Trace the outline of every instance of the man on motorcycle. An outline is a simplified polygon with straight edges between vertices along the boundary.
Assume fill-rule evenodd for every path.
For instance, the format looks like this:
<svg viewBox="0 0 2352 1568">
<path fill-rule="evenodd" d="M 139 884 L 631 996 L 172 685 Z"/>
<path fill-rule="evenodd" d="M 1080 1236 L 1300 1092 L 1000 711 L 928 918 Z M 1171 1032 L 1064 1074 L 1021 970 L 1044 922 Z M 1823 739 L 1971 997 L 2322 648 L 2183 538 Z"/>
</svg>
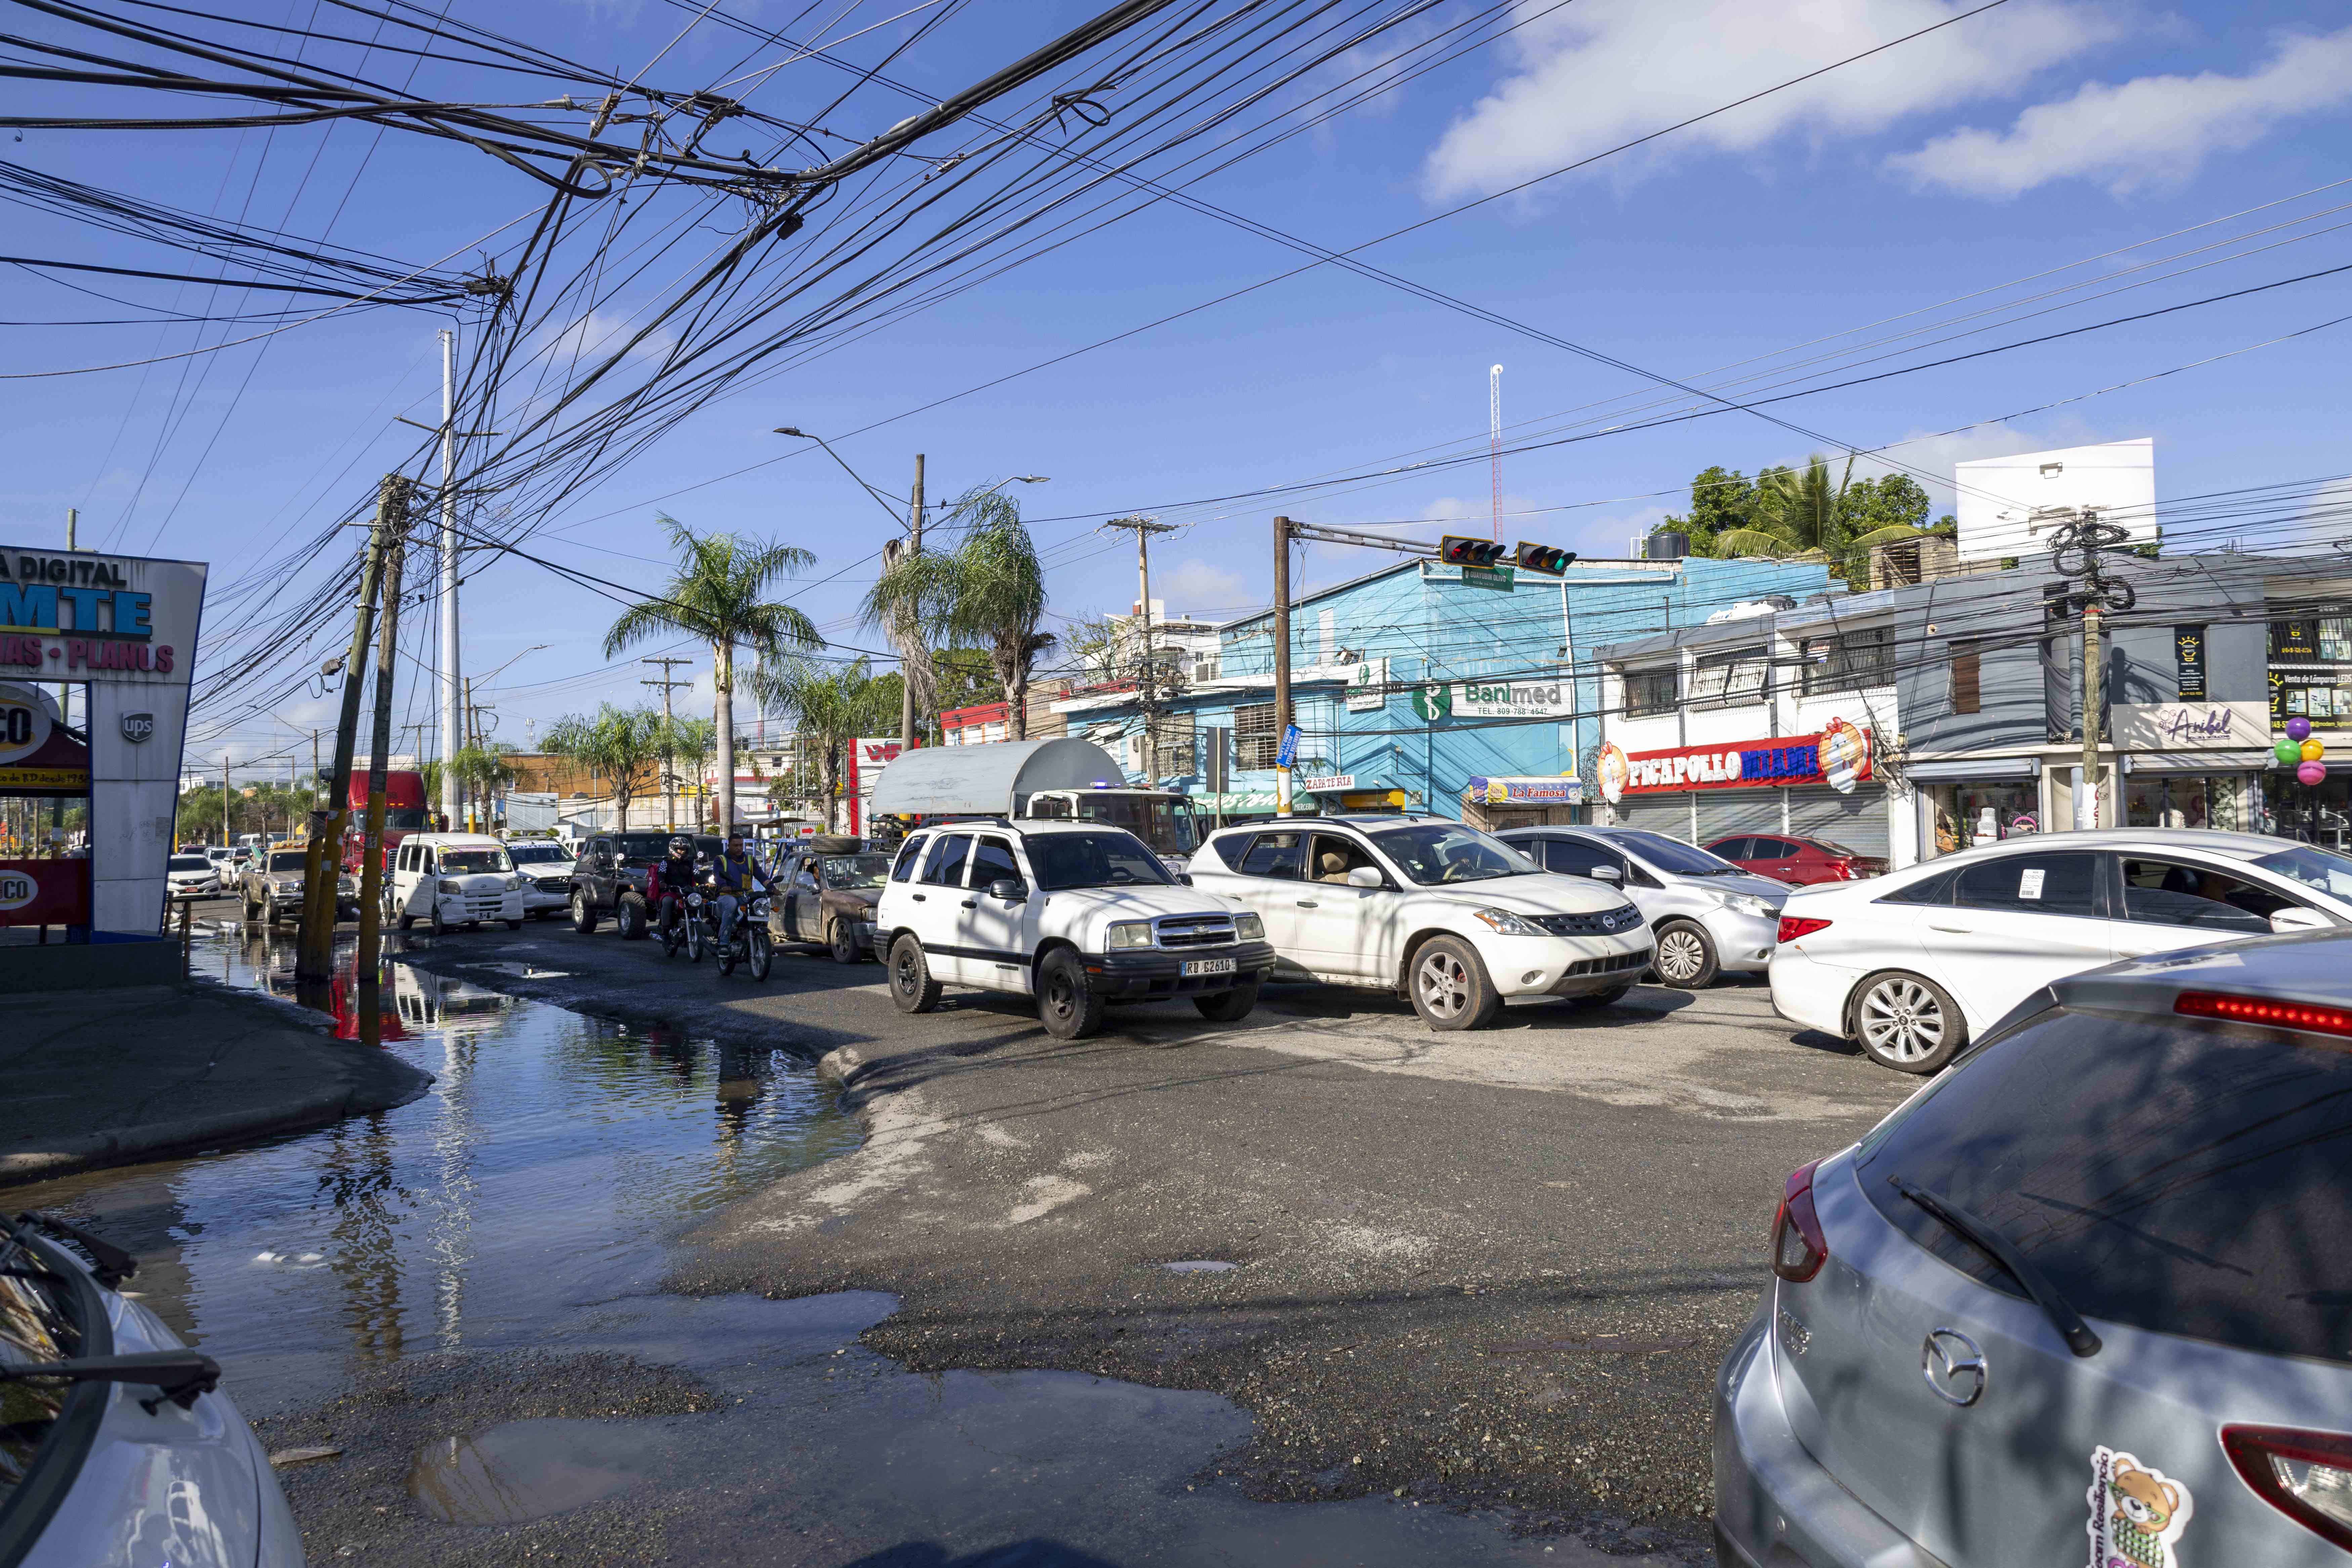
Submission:
<svg viewBox="0 0 2352 1568">
<path fill-rule="evenodd" d="M 718 892 L 719 943 L 722 954 L 730 943 L 740 900 L 755 883 L 763 888 L 772 886 L 772 874 L 749 849 L 741 828 L 730 832 L 723 852 L 712 861 L 709 878 Z"/>
<path fill-rule="evenodd" d="M 685 916 L 684 899 L 695 883 L 694 845 L 690 837 L 679 834 L 669 838 L 666 858 L 647 869 L 646 897 L 653 908 L 656 928 L 666 932 L 670 930 L 670 922 Z"/>
</svg>

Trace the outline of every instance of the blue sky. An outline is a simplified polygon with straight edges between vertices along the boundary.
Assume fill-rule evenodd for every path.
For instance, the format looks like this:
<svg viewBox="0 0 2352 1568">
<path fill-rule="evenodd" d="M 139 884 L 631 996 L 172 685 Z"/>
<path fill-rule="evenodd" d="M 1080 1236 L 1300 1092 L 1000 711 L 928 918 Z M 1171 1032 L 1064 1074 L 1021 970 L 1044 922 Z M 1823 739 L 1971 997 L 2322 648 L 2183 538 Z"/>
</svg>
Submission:
<svg viewBox="0 0 2352 1568">
<path fill-rule="evenodd" d="M 1856 345 L 1946 320 L 1934 359 L 2344 266 L 2352 212 L 2352 26 L 2323 5 L 2149 5 L 2011 0 L 1973 18 L 1363 253 L 1382 269 L 1640 367 L 1709 385 L 1754 355 L 1884 354 Z M 903 492 L 915 452 L 927 453 L 933 497 L 1018 473 L 1052 476 L 1021 490 L 1064 615 L 1125 607 L 1135 591 L 1132 548 L 1096 531 L 1105 515 L 1145 510 L 1187 526 L 1155 550 L 1155 593 L 1173 609 L 1223 618 L 1265 602 L 1273 513 L 1343 525 L 1465 516 L 1483 532 L 1490 500 L 1484 460 L 1384 482 L 1204 504 L 1204 499 L 1379 469 L 1431 448 L 1484 454 L 1488 365 L 1504 364 L 1504 415 L 1515 442 L 1621 419 L 1661 395 L 1642 378 L 1328 266 L 911 418 L 906 411 L 1296 267 L 1297 252 L 1202 215 L 1162 205 L 779 378 L 716 402 L 550 518 L 534 548 L 600 576 L 651 585 L 663 551 L 651 514 L 803 544 L 821 560 L 804 606 L 846 646 L 876 643 L 847 614 L 887 525 L 872 500 L 813 448 L 732 478 L 714 478 L 793 448 L 774 425 L 835 436 L 842 454 L 878 488 Z M 1821 441 L 1738 411 L 1511 454 L 1502 473 L 1507 532 L 1607 555 L 1686 498 L 1675 490 L 1708 462 L 1754 469 L 1840 445 L 1892 448 L 1948 509 L 1955 458 L 2152 435 L 2162 498 L 2342 472 L 2343 327 L 2278 340 L 2352 311 L 2351 272 L 1774 406 Z M 1527 0 L 1513 34 L 1193 188 L 1206 201 L 1322 245 L 1348 247 L 1963 12 L 1930 0 Z M 393 417 L 437 418 L 436 318 L 387 310 L 324 321 L 206 356 L 100 374 L 0 381 L 11 437 L 5 538 L 56 543 L 67 506 L 82 508 L 84 543 L 211 561 L 228 577 L 348 507 L 422 438 Z M 4 154 L 18 163 L 201 210 L 248 216 L 425 263 L 533 207 L 539 190 L 502 165 L 446 145 L 350 127 L 264 133 L 28 132 Z M 484 566 L 467 587 L 467 667 L 482 672 L 538 644 L 499 679 L 500 738 L 524 741 L 527 721 L 646 694 L 600 651 L 612 602 L 511 560 Z M 956 11 L 892 71 L 940 93 L 1012 58 L 1097 7 L 982 1 Z M 551 2 L 472 13 L 508 32 L 632 73 L 675 38 L 685 16 L 667 5 Z M 187 328 L 11 328 L 13 372 L 115 363 L 186 349 Z M 747 47 L 707 22 L 677 42 L 648 79 L 695 87 L 730 68 Z M 127 244 L 42 216 L 15 226 L 18 254 L 121 262 Z M 16 271 L 11 320 L 136 315 Z M 841 79 L 805 60 L 774 73 L 753 101 L 777 114 L 814 113 Z M 299 695 L 207 745 L 257 756 L 325 710 Z M 904 10 L 903 0 L 833 0 L 809 21 L 837 37 Z M 826 123 L 868 135 L 908 111 L 905 100 L 869 91 Z M 1308 583 L 1358 574 L 1376 558 L 1317 549 Z M 920 16 L 842 46 L 869 62 Z M 800 7 L 730 0 L 737 14 L 780 26 Z M 106 293 L 169 304 L 174 286 L 96 283 Z M 258 0 L 252 17 L 309 15 Z"/>
</svg>

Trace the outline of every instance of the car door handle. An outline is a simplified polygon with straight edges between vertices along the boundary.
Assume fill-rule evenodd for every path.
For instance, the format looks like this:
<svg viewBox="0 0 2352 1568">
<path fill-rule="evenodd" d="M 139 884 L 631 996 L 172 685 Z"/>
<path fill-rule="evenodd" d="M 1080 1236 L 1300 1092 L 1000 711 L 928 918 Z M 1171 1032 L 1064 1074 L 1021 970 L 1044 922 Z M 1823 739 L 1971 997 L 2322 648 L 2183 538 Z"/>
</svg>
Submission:
<svg viewBox="0 0 2352 1568">
<path fill-rule="evenodd" d="M 977 905 L 977 900 L 969 899 L 961 901 L 961 907 L 966 909 L 974 909 Z"/>
<path fill-rule="evenodd" d="M 1319 908 L 1319 903 L 1315 900 L 1297 900 L 1297 907 L 1308 909 Z"/>
<path fill-rule="evenodd" d="M 909 895 L 913 901 L 926 901 L 926 895 L 919 893 Z"/>
<path fill-rule="evenodd" d="M 1929 921 L 1929 929 L 1940 931 L 1965 934 L 1973 933 L 1974 928 L 1969 925 Z"/>
</svg>

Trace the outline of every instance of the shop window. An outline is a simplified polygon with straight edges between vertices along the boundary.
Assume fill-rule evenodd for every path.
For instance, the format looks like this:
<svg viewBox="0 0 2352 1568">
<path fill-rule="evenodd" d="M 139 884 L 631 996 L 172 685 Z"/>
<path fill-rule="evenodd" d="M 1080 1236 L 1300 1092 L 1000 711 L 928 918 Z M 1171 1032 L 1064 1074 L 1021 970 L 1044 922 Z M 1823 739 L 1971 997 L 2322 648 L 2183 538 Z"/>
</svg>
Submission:
<svg viewBox="0 0 2352 1568">
<path fill-rule="evenodd" d="M 1276 719 L 1276 706 L 1272 702 L 1237 707 L 1234 710 L 1234 738 L 1236 769 L 1244 771 L 1274 769 L 1279 748 L 1279 732 Z"/>
<path fill-rule="evenodd" d="M 1625 715 L 1630 718 L 1651 716 L 1675 711 L 1676 705 L 1676 670 L 1670 666 L 1650 669 L 1627 671 L 1623 677 Z"/>
<path fill-rule="evenodd" d="M 1690 700 L 1693 706 L 1728 706 L 1762 700 L 1767 688 L 1769 668 L 1769 651 L 1763 647 L 1699 656 L 1695 664 Z"/>
<path fill-rule="evenodd" d="M 2240 829 L 2242 819 L 2239 775 L 2165 774 L 2132 774 L 2126 782 L 2126 825 L 2132 826 Z"/>
<path fill-rule="evenodd" d="M 1981 710 L 1981 657 L 1979 644 L 1969 642 L 1953 644 L 1950 660 L 1950 710 L 1955 714 L 1978 714 Z"/>
<path fill-rule="evenodd" d="M 2036 786 L 2032 781 L 1935 784 L 1927 789 L 1934 817 L 1933 833 L 1937 854 L 1947 854 L 2040 831 Z"/>
<path fill-rule="evenodd" d="M 1802 693 L 1808 696 L 1892 684 L 1895 674 L 1893 630 L 1890 626 L 1851 630 L 1832 637 L 1810 638 L 1803 643 Z"/>
</svg>

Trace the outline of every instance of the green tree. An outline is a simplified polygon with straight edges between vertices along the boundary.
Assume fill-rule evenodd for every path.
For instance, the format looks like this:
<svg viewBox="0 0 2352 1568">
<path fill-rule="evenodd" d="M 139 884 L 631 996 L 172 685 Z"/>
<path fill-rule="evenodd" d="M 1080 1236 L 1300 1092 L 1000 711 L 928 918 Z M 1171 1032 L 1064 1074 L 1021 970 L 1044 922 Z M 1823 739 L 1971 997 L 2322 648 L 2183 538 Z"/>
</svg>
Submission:
<svg viewBox="0 0 2352 1568">
<path fill-rule="evenodd" d="M 671 717 L 656 720 L 656 750 L 670 776 L 690 778 L 696 786 L 696 826 L 703 825 L 709 779 L 708 764 L 716 749 L 716 726 L 710 719 Z"/>
<path fill-rule="evenodd" d="M 1757 487 L 1739 470 L 1712 465 L 1695 475 L 1691 484 L 1691 510 L 1685 516 L 1668 515 L 1654 531 L 1682 531 L 1689 538 L 1693 555 L 1710 556 L 1717 553 L 1717 542 L 1721 534 L 1748 527 L 1755 519 Z"/>
<path fill-rule="evenodd" d="M 866 658 L 845 665 L 827 665 L 798 654 L 764 658 L 747 678 L 747 688 L 764 713 L 772 713 L 791 723 L 816 761 L 827 830 L 836 827 L 843 767 L 850 743 L 859 736 L 873 733 L 884 716 L 879 694 L 884 683 L 874 679 Z M 898 710 L 893 705 L 887 716 L 895 722 Z"/>
<path fill-rule="evenodd" d="M 650 708 L 622 709 L 607 703 L 593 716 L 568 715 L 548 727 L 542 744 L 546 752 L 585 766 L 610 786 L 616 809 L 616 826 L 626 827 L 630 803 L 638 793 L 638 784 L 660 757 L 662 717 Z"/>
<path fill-rule="evenodd" d="M 491 821 L 491 801 L 497 793 L 511 786 L 518 775 L 510 758 L 517 749 L 509 743 L 493 742 L 464 745 L 449 759 L 448 769 L 459 784 L 462 797 L 480 802 L 479 818 L 486 826 Z"/>
<path fill-rule="evenodd" d="M 1014 500 L 1002 494 L 975 489 L 955 501 L 947 521 L 963 531 L 954 549 L 904 557 L 878 579 L 865 604 L 865 614 L 884 625 L 909 616 L 923 628 L 931 646 L 968 643 L 983 648 L 1010 707 L 1009 731 L 1015 740 L 1026 739 L 1024 709 L 1028 681 L 1039 656 L 1055 644 L 1055 637 L 1039 629 L 1048 604 L 1043 569 Z"/>
<path fill-rule="evenodd" d="M 635 644 L 664 633 L 683 632 L 706 641 L 713 656 L 719 824 L 722 830 L 734 823 L 734 737 L 732 704 L 735 649 L 747 646 L 764 658 L 789 648 L 807 649 L 824 646 L 813 622 L 799 609 L 764 597 L 775 581 L 799 574 L 815 561 L 813 553 L 796 547 L 748 541 L 731 533 L 698 535 L 666 514 L 656 514 L 681 559 L 660 595 L 625 610 L 608 632 L 604 650 L 611 658 Z"/>
</svg>

